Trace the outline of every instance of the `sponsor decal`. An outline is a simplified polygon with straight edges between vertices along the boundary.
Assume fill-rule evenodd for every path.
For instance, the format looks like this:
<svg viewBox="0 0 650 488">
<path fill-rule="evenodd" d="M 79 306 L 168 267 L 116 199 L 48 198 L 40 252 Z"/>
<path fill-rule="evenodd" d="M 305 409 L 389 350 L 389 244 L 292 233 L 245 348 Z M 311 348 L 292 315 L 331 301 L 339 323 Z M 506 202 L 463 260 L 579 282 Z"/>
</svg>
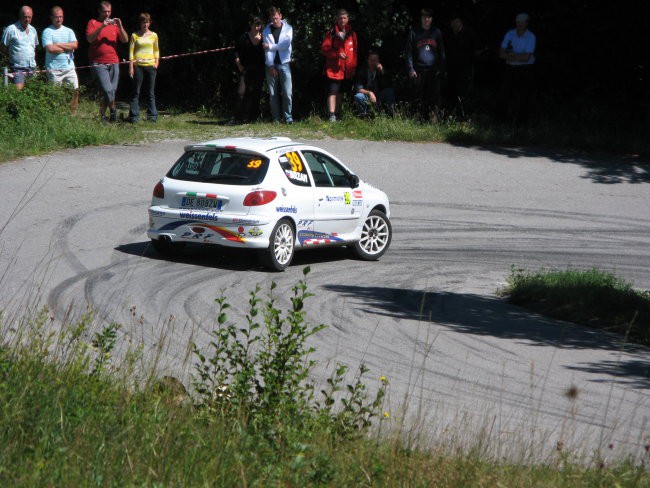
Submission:
<svg viewBox="0 0 650 488">
<path fill-rule="evenodd" d="M 256 237 L 261 236 L 263 233 L 261 229 L 258 228 L 260 227 L 252 227 L 248 232 L 251 236 Z"/>
<path fill-rule="evenodd" d="M 351 203 L 350 193 L 348 192 L 344 192 L 344 194 L 345 204 L 348 205 Z"/>
<path fill-rule="evenodd" d="M 239 228 L 238 226 L 238 234 L 236 234 L 240 237 L 245 237 L 244 227 L 240 226 Z"/>
<path fill-rule="evenodd" d="M 219 214 L 212 212 L 206 212 L 191 211 L 187 212 L 180 212 L 180 217 L 184 219 L 201 220 L 215 222 L 219 220 Z"/>
<path fill-rule="evenodd" d="M 298 231 L 298 238 L 299 242 L 303 245 L 310 245 L 325 244 L 344 241 L 337 236 L 337 234 L 328 234 L 321 232 L 312 231 L 306 230 Z"/>
<path fill-rule="evenodd" d="M 257 225 L 261 222 L 260 221 L 256 219 L 236 218 L 232 218 L 232 222 L 236 224 L 251 225 Z"/>
<path fill-rule="evenodd" d="M 362 190 L 354 190 L 353 192 L 353 196 L 355 199 L 359 199 L 363 198 L 363 195 Z"/>
<path fill-rule="evenodd" d="M 183 239 L 202 239 L 205 241 L 215 236 L 215 234 L 213 233 L 206 232 L 206 229 L 198 227 L 193 227 L 189 229 L 191 230 L 184 233 L 180 236 Z"/>
<path fill-rule="evenodd" d="M 292 213 L 296 214 L 298 211 L 296 206 L 295 205 L 293 206 L 280 206 L 276 207 L 276 212 L 283 213 Z"/>
<path fill-rule="evenodd" d="M 352 202 L 352 206 L 362 206 L 363 204 L 363 200 L 353 200 Z"/>
<path fill-rule="evenodd" d="M 246 242 L 244 238 L 233 232 L 227 229 L 211 225 L 206 224 L 202 224 L 202 228 L 203 227 L 216 233 L 220 235 L 227 240 L 234 242 L 240 243 L 244 244 Z M 159 231 L 168 231 L 176 229 L 184 225 L 192 226 L 197 223 L 190 220 L 178 220 L 167 224 L 160 228 Z"/>
<path fill-rule="evenodd" d="M 327 196 L 325 197 L 327 202 L 344 202 L 345 200 L 346 199 L 342 196 Z"/>
<path fill-rule="evenodd" d="M 307 174 L 297 172 L 293 171 L 285 170 L 285 175 L 290 179 L 302 182 L 304 183 L 308 183 L 308 178 Z"/>
<path fill-rule="evenodd" d="M 166 215 L 165 212 L 156 210 L 149 210 L 149 215 L 153 217 L 162 217 Z"/>
<path fill-rule="evenodd" d="M 309 227 L 313 225 L 313 220 L 304 219 L 300 219 L 298 222 L 298 227 Z"/>
</svg>

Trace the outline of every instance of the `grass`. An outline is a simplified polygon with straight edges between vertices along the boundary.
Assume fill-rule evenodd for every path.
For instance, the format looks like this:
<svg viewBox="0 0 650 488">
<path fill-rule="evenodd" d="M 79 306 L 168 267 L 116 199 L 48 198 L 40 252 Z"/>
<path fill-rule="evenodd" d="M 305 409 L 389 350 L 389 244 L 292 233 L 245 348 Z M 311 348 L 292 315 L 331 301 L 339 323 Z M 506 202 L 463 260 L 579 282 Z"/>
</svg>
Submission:
<svg viewBox="0 0 650 488">
<path fill-rule="evenodd" d="M 313 114 L 290 126 L 259 122 L 254 124 L 228 125 L 229 114 L 216 114 L 204 108 L 200 113 L 188 113 L 172 110 L 162 111 L 157 124 L 143 122 L 134 125 L 126 123 L 102 125 L 97 114 L 97 103 L 87 94 L 83 94 L 78 114 L 71 117 L 67 107 L 70 93 L 37 80 L 28 84 L 23 92 L 17 92 L 12 85 L 7 89 L 0 89 L 0 162 L 57 150 L 91 145 L 114 144 L 171 139 L 205 140 L 220 137 L 247 135 L 267 136 L 284 135 L 294 138 L 315 139 L 327 137 L 385 141 L 428 142 L 447 142 L 464 145 L 495 146 L 525 146 L 606 151 L 640 155 L 650 154 L 650 148 L 643 132 L 606 129 L 597 120 L 576 120 L 581 115 L 571 113 L 566 116 L 542 117 L 533 124 L 523 128 L 494 122 L 489 116 L 477 115 L 464 122 L 450 115 L 443 116 L 440 123 L 419 122 L 408 115 L 407 107 L 401 107 L 392 118 L 382 115 L 369 119 L 360 119 L 347 112 L 341 122 L 333 124 Z M 128 106 L 121 103 L 120 114 L 126 118 Z"/>
<path fill-rule="evenodd" d="M 650 346 L 650 291 L 639 291 L 634 289 L 632 285 L 611 273 L 594 268 L 587 270 L 568 269 L 564 270 L 542 270 L 535 273 L 513 268 L 503 292 L 512 303 L 529 308 L 551 317 L 624 335 L 627 341 Z"/>
<path fill-rule="evenodd" d="M 382 412 L 384 394 L 389 387 L 388 379 L 365 380 L 361 370 L 349 383 L 346 369 L 339 365 L 320 394 L 307 379 L 311 363 L 306 339 L 323 327 L 305 323 L 305 304 L 310 295 L 304 278 L 294 288 L 288 311 L 276 308 L 273 284 L 264 298 L 257 288 L 249 294 L 246 323 L 234 324 L 228 318 L 229 304 L 223 295 L 217 301 L 211 344 L 204 348 L 194 347 L 194 374 L 190 393 L 174 378 L 157 379 L 155 363 L 143 369 L 141 351 L 136 345 L 119 360 L 113 356 L 120 326 L 115 323 L 91 335 L 93 320 L 91 313 L 53 333 L 54 324 L 46 310 L 17 324 L 3 324 L 4 339 L 0 353 L 0 486 L 425 486 L 448 487 L 489 486 L 516 487 L 650 487 L 650 476 L 644 467 L 650 453 L 639 463 L 597 461 L 589 466 L 572 462 L 569 452 L 559 451 L 550 463 L 515 464 L 486 457 L 479 438 L 450 455 L 448 446 L 408 448 L 399 425 Z"/>
</svg>

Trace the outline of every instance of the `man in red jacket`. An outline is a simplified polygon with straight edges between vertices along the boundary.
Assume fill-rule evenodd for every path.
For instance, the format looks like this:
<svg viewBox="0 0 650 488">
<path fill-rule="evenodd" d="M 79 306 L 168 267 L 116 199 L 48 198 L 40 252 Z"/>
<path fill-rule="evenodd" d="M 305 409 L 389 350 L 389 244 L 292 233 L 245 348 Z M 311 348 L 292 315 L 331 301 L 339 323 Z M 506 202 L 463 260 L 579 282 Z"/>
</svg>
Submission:
<svg viewBox="0 0 650 488">
<path fill-rule="evenodd" d="M 337 12 L 335 25 L 326 34 L 321 46 L 321 53 L 326 57 L 325 71 L 328 87 L 327 107 L 330 122 L 335 122 L 341 109 L 343 91 L 351 91 L 351 83 L 354 78 L 357 66 L 357 37 L 349 23 L 349 15 L 346 10 L 342 9 Z"/>
</svg>

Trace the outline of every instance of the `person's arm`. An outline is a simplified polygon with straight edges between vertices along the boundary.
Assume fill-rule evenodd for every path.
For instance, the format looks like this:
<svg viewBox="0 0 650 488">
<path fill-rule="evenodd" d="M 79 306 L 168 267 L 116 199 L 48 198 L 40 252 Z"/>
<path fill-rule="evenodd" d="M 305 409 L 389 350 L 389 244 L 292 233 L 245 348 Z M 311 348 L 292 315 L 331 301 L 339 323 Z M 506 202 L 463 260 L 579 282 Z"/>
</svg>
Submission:
<svg viewBox="0 0 650 488">
<path fill-rule="evenodd" d="M 414 32 L 411 28 L 407 37 L 406 50 L 406 54 L 407 72 L 411 78 L 417 78 L 417 73 L 414 68 L 413 57 L 413 42 Z"/>
<path fill-rule="evenodd" d="M 97 27 L 93 29 L 92 25 L 93 26 L 94 24 L 92 20 L 87 24 L 86 35 L 87 43 L 91 44 L 95 42 L 103 29 L 107 26 L 106 22 L 102 23 Z"/>
<path fill-rule="evenodd" d="M 154 33 L 153 46 L 154 64 L 154 68 L 158 68 L 160 60 L 160 53 L 159 48 L 158 37 L 156 33 Z"/>
<path fill-rule="evenodd" d="M 118 27 L 119 31 L 119 38 L 120 42 L 124 43 L 129 42 L 129 37 L 127 33 L 124 28 L 120 18 L 114 18 L 115 25 Z"/>
<path fill-rule="evenodd" d="M 283 24 L 283 31 L 286 29 L 286 33 L 281 32 L 280 37 L 277 44 L 270 44 L 268 50 L 271 51 L 281 51 L 288 50 L 291 46 L 293 35 L 293 28 L 288 24 Z"/>
<path fill-rule="evenodd" d="M 129 43 L 129 76 L 132 77 L 134 76 L 135 56 L 135 33 L 133 33 L 130 38 Z"/>
<path fill-rule="evenodd" d="M 330 29 L 326 33 L 321 45 L 321 54 L 327 58 L 333 59 L 338 58 L 338 52 L 332 48 L 332 35 Z"/>
</svg>

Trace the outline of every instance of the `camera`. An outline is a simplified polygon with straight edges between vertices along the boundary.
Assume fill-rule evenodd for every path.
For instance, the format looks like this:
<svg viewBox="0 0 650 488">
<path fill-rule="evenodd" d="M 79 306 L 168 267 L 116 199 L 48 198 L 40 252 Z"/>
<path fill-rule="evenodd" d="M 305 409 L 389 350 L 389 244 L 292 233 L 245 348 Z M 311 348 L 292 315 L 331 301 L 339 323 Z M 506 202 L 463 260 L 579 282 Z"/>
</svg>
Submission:
<svg viewBox="0 0 650 488">
<path fill-rule="evenodd" d="M 115 24 L 115 20 L 113 19 L 108 19 L 107 22 L 108 25 L 113 25 Z"/>
</svg>

